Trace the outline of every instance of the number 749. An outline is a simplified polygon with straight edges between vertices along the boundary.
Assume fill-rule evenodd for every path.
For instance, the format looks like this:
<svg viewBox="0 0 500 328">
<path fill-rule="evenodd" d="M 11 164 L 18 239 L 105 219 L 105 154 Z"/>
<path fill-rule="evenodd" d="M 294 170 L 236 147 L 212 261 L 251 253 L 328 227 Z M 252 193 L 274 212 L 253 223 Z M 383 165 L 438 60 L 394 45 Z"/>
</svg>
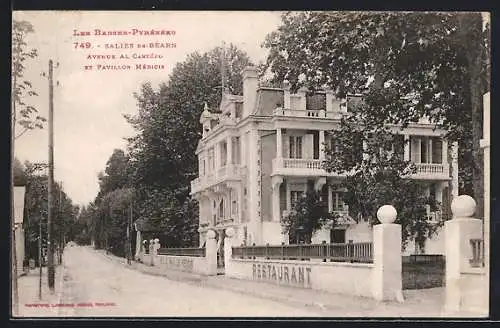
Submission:
<svg viewBox="0 0 500 328">
<path fill-rule="evenodd" d="M 80 48 L 87 49 L 91 47 L 91 43 L 89 42 L 74 42 L 74 47 L 75 49 Z"/>
</svg>

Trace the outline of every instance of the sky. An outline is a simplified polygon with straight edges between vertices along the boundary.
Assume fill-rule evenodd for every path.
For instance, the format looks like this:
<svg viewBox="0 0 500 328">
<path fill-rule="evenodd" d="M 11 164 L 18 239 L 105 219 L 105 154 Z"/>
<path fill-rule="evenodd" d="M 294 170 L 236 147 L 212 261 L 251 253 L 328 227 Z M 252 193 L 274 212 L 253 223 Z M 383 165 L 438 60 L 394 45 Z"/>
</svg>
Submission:
<svg viewBox="0 0 500 328">
<path fill-rule="evenodd" d="M 60 65 L 54 69 L 54 89 L 54 176 L 56 181 L 62 182 L 64 190 L 76 204 L 84 205 L 93 200 L 98 192 L 98 173 L 104 171 L 106 163 L 115 148 L 126 149 L 125 138 L 136 133 L 124 119 L 122 114 L 135 114 L 137 109 L 133 94 L 138 91 L 142 83 L 150 81 L 155 88 L 159 83 L 168 81 L 168 77 L 176 63 L 182 62 L 187 55 L 195 51 L 205 52 L 224 43 L 232 43 L 247 53 L 254 63 L 265 60 L 267 53 L 261 46 L 265 36 L 280 25 L 279 12 L 181 12 L 127 12 L 39 11 L 21 12 L 13 12 L 13 19 L 29 21 L 36 31 L 25 38 L 29 48 L 38 49 L 38 56 L 26 62 L 25 79 L 31 82 L 38 96 L 25 99 L 26 103 L 34 105 L 42 116 L 48 118 L 48 78 L 41 75 L 48 72 L 49 58 Z M 15 156 L 22 161 L 48 162 L 48 128 L 30 131 L 15 140 Z M 129 31 L 131 35 L 95 35 L 96 28 L 103 31 Z M 175 35 L 146 35 L 137 31 L 175 31 Z M 164 66 L 158 69 L 136 70 L 136 63 Z M 158 43 L 166 47 L 137 49 L 137 44 Z M 107 65 L 130 65 L 130 69 L 121 70 L 101 69 Z M 153 54 L 162 58 L 133 59 L 134 54 Z M 133 44 L 133 48 L 106 48 L 106 44 Z M 95 59 L 99 55 L 109 56 L 114 55 L 115 59 Z M 76 36 L 75 34 L 88 31 L 90 35 Z M 167 48 L 173 42 L 177 47 Z M 84 66 L 93 66 L 90 70 Z M 96 65 L 103 65 L 100 70 Z M 130 58 L 119 58 L 123 55 Z"/>
</svg>

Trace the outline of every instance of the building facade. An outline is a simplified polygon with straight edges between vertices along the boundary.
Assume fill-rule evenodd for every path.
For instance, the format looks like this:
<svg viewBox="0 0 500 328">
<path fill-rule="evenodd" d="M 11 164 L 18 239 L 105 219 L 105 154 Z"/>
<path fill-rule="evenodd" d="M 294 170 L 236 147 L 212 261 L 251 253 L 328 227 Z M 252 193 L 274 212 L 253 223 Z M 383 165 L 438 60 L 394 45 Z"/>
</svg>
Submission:
<svg viewBox="0 0 500 328">
<path fill-rule="evenodd" d="M 311 185 L 328 199 L 329 210 L 340 213 L 343 218 L 342 224 L 332 229 L 325 228 L 315 233 L 312 243 L 331 242 L 360 242 L 372 240 L 371 226 L 366 222 L 356 222 L 350 217 L 348 208 L 343 202 L 340 184 L 344 176 L 327 172 L 321 167 L 325 156 L 323 144 L 334 144 L 336 136 L 330 132 L 339 125 L 341 117 L 349 110 L 350 101 L 355 101 L 356 97 L 337 99 L 331 91 L 318 92 L 310 96 L 304 88 L 293 94 L 288 86 L 280 89 L 259 86 L 256 69 L 248 66 L 243 72 L 243 96 L 230 95 L 225 91 L 217 114 L 205 107 L 200 119 L 204 131 L 196 151 L 199 161 L 199 176 L 191 182 L 191 195 L 199 201 L 200 246 L 206 241 L 206 232 L 211 229 L 218 233 L 219 247 L 223 242 L 225 228 L 234 227 L 238 243 L 246 245 L 277 244 L 288 243 L 289 239 L 282 231 L 281 218 L 289 213 L 297 200 Z M 458 170 L 456 145 L 449 145 L 442 137 L 444 131 L 436 130 L 428 120 L 423 119 L 418 123 L 412 124 L 403 131 L 404 138 L 409 141 L 404 148 L 404 158 L 416 163 L 418 171 L 412 178 L 424 184 L 429 195 L 433 195 L 445 208 L 451 201 L 451 197 L 458 194 Z M 439 234 L 426 243 L 425 253 L 444 254 L 444 238 Z M 428 210 L 428 220 L 440 221 L 441 213 Z M 406 251 L 413 254 L 414 248 L 411 242 Z"/>
</svg>

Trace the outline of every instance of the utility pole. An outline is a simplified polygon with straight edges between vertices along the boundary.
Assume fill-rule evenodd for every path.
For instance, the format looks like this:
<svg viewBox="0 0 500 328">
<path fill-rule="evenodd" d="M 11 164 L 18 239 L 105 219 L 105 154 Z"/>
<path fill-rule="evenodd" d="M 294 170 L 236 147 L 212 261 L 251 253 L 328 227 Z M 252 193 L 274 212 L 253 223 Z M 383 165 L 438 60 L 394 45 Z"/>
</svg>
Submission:
<svg viewBox="0 0 500 328">
<path fill-rule="evenodd" d="M 127 257 L 128 257 L 127 262 L 130 266 L 132 258 L 132 231 L 131 227 L 132 223 L 132 200 L 130 201 L 129 210 L 129 217 L 127 229 L 128 248 Z"/>
<path fill-rule="evenodd" d="M 53 196 L 54 170 L 53 147 L 53 114 L 54 110 L 53 101 L 53 61 L 49 59 L 49 105 L 48 128 L 49 135 L 48 156 L 49 171 L 48 188 L 48 220 L 47 224 L 48 236 L 48 261 L 47 265 L 48 269 L 48 285 L 51 292 L 54 292 L 55 284 L 54 250 L 53 235 L 52 236 L 53 205 L 54 201 Z"/>
<path fill-rule="evenodd" d="M 12 300 L 12 315 L 17 317 L 18 313 L 18 275 L 17 262 L 16 245 L 15 230 L 14 199 L 14 166 L 11 162 L 11 186 L 10 184 L 11 192 L 10 216 L 11 218 L 11 260 Z M 16 74 L 13 74 L 12 94 L 11 98 L 12 103 L 11 134 L 11 161 L 14 161 L 15 151 L 14 153 L 15 139 L 16 115 L 16 103 L 14 94 L 16 90 L 17 82 L 17 78 Z"/>
<path fill-rule="evenodd" d="M 39 298 L 41 301 L 42 297 L 42 271 L 43 267 L 42 265 L 43 261 L 42 256 L 42 216 L 40 216 L 39 225 L 38 247 L 39 276 Z"/>
<path fill-rule="evenodd" d="M 63 263 L 62 262 L 62 253 L 63 247 L 64 223 L 64 219 L 62 211 L 62 180 L 59 185 L 59 203 L 58 220 L 60 220 L 61 226 L 60 236 L 59 249 L 59 264 Z"/>
</svg>

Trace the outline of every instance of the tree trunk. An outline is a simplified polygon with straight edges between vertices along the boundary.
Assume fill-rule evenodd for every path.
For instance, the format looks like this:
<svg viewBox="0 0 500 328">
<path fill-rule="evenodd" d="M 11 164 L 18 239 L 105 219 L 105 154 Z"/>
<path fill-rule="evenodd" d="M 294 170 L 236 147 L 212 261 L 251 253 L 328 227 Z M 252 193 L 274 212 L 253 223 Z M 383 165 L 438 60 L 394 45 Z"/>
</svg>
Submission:
<svg viewBox="0 0 500 328">
<path fill-rule="evenodd" d="M 472 182 L 474 195 L 477 205 L 475 216 L 482 219 L 484 215 L 484 198 L 483 194 L 484 186 L 483 157 L 480 147 L 480 141 L 483 135 L 483 103 L 482 98 L 484 90 L 484 80 L 482 76 L 483 55 L 482 34 L 482 17 L 480 13 L 467 13 L 459 16 L 459 26 L 462 44 L 466 46 L 466 54 L 469 75 L 470 106 L 472 121 L 472 140 L 473 174 Z"/>
</svg>

